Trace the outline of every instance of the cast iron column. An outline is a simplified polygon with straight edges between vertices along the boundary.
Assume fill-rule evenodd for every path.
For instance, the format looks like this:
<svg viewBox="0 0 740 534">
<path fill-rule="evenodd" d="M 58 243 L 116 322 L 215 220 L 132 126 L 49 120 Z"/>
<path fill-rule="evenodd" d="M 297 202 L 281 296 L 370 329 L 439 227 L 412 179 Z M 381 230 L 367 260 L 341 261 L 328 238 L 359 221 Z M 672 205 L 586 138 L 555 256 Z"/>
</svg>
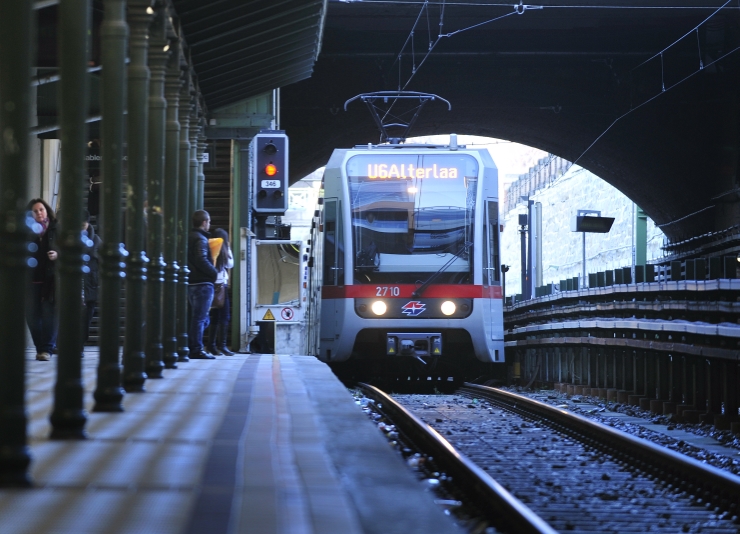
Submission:
<svg viewBox="0 0 740 534">
<path fill-rule="evenodd" d="M 83 188 L 86 182 L 85 158 L 87 129 L 86 124 L 89 103 L 88 60 L 89 56 L 90 6 L 89 0 L 66 0 L 59 5 L 59 55 L 60 71 L 59 94 L 61 137 L 64 154 L 61 163 L 61 179 L 60 190 L 63 201 L 59 223 L 58 289 L 56 293 L 59 331 L 58 338 L 57 378 L 55 386 L 54 407 L 50 417 L 52 439 L 84 439 L 87 416 L 83 403 L 84 389 L 81 376 L 82 322 L 83 255 L 84 251 L 81 233 L 83 204 Z"/>
<path fill-rule="evenodd" d="M 28 187 L 28 169 L 31 64 L 32 60 L 32 1 L 8 2 L 3 8 L 3 15 L 0 19 L 0 72 L 6 73 L 0 80 L 0 132 L 4 133 L 0 145 L 0 302 L 5 303 L 0 312 L 0 419 L 0 487 L 23 487 L 31 484 L 27 471 L 31 458 L 27 442 L 27 418 L 24 395 L 25 375 L 25 321 L 26 293 L 29 283 L 29 268 L 28 242 L 30 238 L 29 225 L 34 221 L 26 216 L 26 194 Z"/>
<path fill-rule="evenodd" d="M 203 129 L 201 126 L 200 130 L 200 134 L 198 138 L 198 149 L 197 153 L 198 173 L 197 179 L 198 181 L 198 205 L 202 207 L 204 206 L 204 191 L 205 179 L 203 158 L 207 147 L 203 133 Z"/>
<path fill-rule="evenodd" d="M 178 201 L 178 252 L 179 270 L 177 297 L 177 324 L 179 361 L 189 361 L 188 316 L 188 279 L 189 275 L 188 260 L 188 236 L 191 223 L 192 209 L 190 179 L 190 152 L 189 131 L 190 115 L 192 107 L 190 92 L 190 81 L 186 77 L 186 82 L 181 91 L 180 100 L 179 116 L 181 129 L 180 134 Z"/>
<path fill-rule="evenodd" d="M 101 50 L 103 67 L 101 89 L 102 118 L 101 123 L 101 164 L 102 192 L 99 225 L 102 244 L 100 251 L 100 298 L 99 302 L 100 324 L 99 358 L 97 387 L 94 393 L 95 403 L 93 412 L 110 412 L 123 411 L 122 400 L 125 393 L 121 386 L 120 343 L 120 301 L 122 280 L 125 275 L 122 261 L 126 253 L 121 244 L 121 216 L 123 137 L 125 86 L 126 75 L 125 64 L 128 35 L 128 28 L 125 18 L 126 0 L 105 0 L 105 17 L 101 25 Z"/>
<path fill-rule="evenodd" d="M 164 190 L 164 253 L 165 269 L 163 316 L 163 359 L 165 368 L 177 368 L 177 331 L 176 298 L 179 267 L 177 261 L 177 242 L 178 220 L 177 216 L 180 125 L 178 121 L 178 110 L 180 86 L 179 50 L 176 44 L 167 66 L 165 86 L 167 105 Z"/>
<path fill-rule="evenodd" d="M 148 112 L 149 72 L 147 64 L 148 40 L 148 26 L 151 20 L 151 0 L 129 0 L 128 20 L 131 29 L 130 50 L 130 62 L 128 70 L 128 176 L 126 220 L 126 243 L 129 253 L 127 260 L 126 304 L 126 319 L 123 361 L 123 387 L 128 392 L 143 392 L 146 379 L 144 345 L 144 293 L 147 276 L 146 265 L 148 261 L 144 251 L 144 200 L 145 196 Z"/>
<path fill-rule="evenodd" d="M 198 173 L 198 137 L 200 132 L 200 128 L 197 116 L 199 107 L 196 99 L 196 104 L 193 108 L 190 118 L 190 173 L 190 204 L 191 208 L 190 213 L 203 208 L 202 199 L 199 194 Z"/>
<path fill-rule="evenodd" d="M 163 235 L 163 214 L 165 135 L 165 127 L 167 103 L 164 97 L 164 82 L 165 70 L 168 54 L 164 49 L 168 45 L 165 26 L 166 16 L 164 8 L 158 8 L 151 27 L 149 60 L 151 75 L 149 98 L 149 138 L 147 162 L 147 187 L 148 207 L 147 254 L 149 258 L 147 287 L 146 338 L 146 372 L 149 378 L 163 378 L 162 311 L 162 296 L 164 280 Z"/>
</svg>

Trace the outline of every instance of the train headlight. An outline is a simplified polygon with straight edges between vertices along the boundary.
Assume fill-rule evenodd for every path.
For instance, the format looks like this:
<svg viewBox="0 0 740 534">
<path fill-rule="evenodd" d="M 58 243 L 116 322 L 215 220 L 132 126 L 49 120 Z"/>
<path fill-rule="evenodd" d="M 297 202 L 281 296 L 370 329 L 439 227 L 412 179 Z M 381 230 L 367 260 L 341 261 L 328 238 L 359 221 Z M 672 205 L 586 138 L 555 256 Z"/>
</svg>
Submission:
<svg viewBox="0 0 740 534">
<path fill-rule="evenodd" d="M 371 308 L 373 312 L 374 313 L 379 316 L 385 314 L 387 310 L 387 308 L 386 304 L 382 301 L 376 301 L 372 303 Z"/>
<path fill-rule="evenodd" d="M 449 316 L 454 314 L 456 310 L 456 306 L 454 302 L 450 301 L 444 301 L 441 305 L 441 310 L 444 315 Z"/>
</svg>

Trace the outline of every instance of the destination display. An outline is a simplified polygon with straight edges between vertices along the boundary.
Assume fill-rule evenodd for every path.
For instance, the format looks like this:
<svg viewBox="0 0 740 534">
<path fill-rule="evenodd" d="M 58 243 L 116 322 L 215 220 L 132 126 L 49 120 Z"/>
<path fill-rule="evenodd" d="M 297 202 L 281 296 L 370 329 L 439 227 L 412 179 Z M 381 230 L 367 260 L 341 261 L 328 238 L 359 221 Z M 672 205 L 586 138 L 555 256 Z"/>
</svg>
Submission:
<svg viewBox="0 0 740 534">
<path fill-rule="evenodd" d="M 347 173 L 350 178 L 365 181 L 445 180 L 454 180 L 477 177 L 478 171 L 477 161 L 469 155 L 465 154 L 404 155 L 398 154 L 365 154 L 351 157 L 347 163 Z"/>
<path fill-rule="evenodd" d="M 435 164 L 423 167 L 412 164 L 395 164 L 377 163 L 367 165 L 367 177 L 370 179 L 427 179 L 431 178 L 440 179 L 456 179 L 460 174 L 460 170 L 456 167 L 446 167 Z"/>
</svg>

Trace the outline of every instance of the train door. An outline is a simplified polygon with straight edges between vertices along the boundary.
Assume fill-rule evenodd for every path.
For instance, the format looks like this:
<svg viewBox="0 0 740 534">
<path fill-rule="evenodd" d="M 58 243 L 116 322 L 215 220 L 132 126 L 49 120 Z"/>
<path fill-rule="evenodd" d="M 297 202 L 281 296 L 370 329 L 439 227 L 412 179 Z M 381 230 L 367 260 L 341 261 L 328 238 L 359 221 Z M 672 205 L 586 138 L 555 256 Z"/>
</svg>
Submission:
<svg viewBox="0 0 740 534">
<path fill-rule="evenodd" d="M 500 277 L 499 223 L 498 210 L 498 201 L 488 198 L 486 202 L 484 231 L 483 236 L 484 271 L 483 276 L 483 285 L 488 288 L 487 294 L 488 298 L 487 309 L 485 320 L 485 325 L 488 343 L 493 361 L 499 361 L 503 358 L 503 354 L 498 354 L 500 349 L 491 341 L 503 341 L 502 292 Z"/>
<path fill-rule="evenodd" d="M 342 239 L 343 235 L 340 212 L 340 204 L 337 198 L 325 198 L 323 214 L 323 250 L 324 254 L 321 315 L 320 360 L 331 361 L 334 342 L 339 336 L 340 327 L 338 317 L 341 312 L 338 308 L 337 287 L 344 285 L 344 263 Z"/>
</svg>

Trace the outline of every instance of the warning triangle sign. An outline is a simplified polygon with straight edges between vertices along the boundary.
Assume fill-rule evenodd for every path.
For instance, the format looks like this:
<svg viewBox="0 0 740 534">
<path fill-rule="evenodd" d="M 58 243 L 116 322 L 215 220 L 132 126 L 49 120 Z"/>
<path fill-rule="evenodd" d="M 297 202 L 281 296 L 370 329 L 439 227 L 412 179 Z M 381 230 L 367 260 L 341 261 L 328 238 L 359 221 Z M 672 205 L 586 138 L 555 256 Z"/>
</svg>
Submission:
<svg viewBox="0 0 740 534">
<path fill-rule="evenodd" d="M 263 318 L 263 320 L 275 320 L 275 318 L 270 309 L 268 309 Z"/>
</svg>

